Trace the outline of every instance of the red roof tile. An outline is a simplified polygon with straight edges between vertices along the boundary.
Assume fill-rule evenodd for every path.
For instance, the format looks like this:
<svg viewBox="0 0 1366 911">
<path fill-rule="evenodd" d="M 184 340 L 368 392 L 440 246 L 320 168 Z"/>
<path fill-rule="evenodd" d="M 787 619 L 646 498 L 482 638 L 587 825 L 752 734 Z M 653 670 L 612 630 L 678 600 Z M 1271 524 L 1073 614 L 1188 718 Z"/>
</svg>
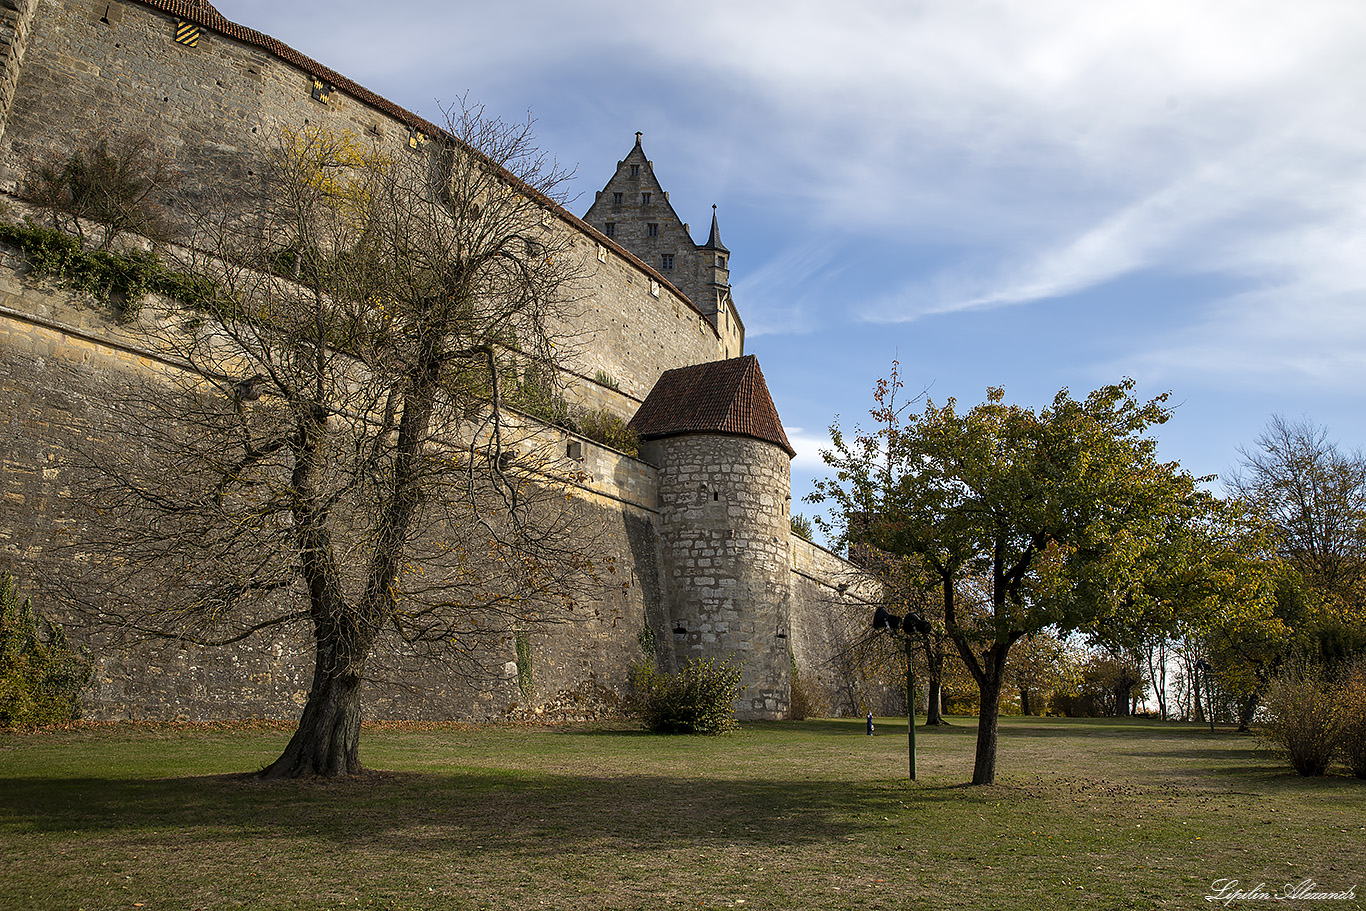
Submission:
<svg viewBox="0 0 1366 911">
<path fill-rule="evenodd" d="M 755 356 L 748 356 L 700 364 L 666 371 L 656 383 L 630 424 L 643 440 L 686 434 L 711 433 L 748 436 L 778 445 L 792 457 L 795 453 L 786 436 Z"/>
</svg>

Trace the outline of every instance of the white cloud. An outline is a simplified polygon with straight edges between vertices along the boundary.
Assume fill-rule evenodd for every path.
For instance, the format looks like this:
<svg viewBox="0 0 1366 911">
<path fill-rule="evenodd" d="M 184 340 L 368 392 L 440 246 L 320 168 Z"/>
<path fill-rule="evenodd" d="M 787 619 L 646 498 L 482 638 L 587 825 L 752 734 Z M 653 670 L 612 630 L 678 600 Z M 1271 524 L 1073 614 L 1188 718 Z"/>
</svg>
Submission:
<svg viewBox="0 0 1366 911">
<path fill-rule="evenodd" d="M 819 454 L 822 449 L 830 449 L 832 444 L 828 434 L 810 434 L 800 427 L 785 427 L 784 432 L 796 453 L 792 463 L 794 470 L 802 470 L 810 472 L 820 472 L 828 467 Z"/>
<path fill-rule="evenodd" d="M 838 268 L 831 270 L 837 251 L 833 242 L 827 239 L 806 242 L 786 250 L 755 269 L 747 270 L 743 279 L 734 285 L 733 294 L 736 300 L 743 302 L 746 334 L 749 338 L 770 334 L 797 334 L 813 331 L 816 315 L 811 310 L 821 305 L 820 291 L 813 291 L 812 277 L 820 273 L 828 280 L 838 275 Z"/>
<path fill-rule="evenodd" d="M 321 18 L 286 5 L 223 0 L 223 14 L 282 39 L 413 107 L 478 86 L 546 108 L 557 105 L 621 128 L 620 139 L 652 122 L 673 131 L 664 166 L 676 200 L 746 207 L 773 219 L 773 250 L 737 249 L 737 264 L 767 256 L 761 268 L 736 271 L 736 295 L 750 335 L 809 332 L 851 313 L 889 323 L 955 311 L 985 310 L 1082 292 L 1124 275 L 1218 275 L 1243 293 L 1191 310 L 1184 324 L 1133 355 L 1144 370 L 1172 376 L 1191 371 L 1228 378 L 1292 371 L 1307 383 L 1359 378 L 1366 334 L 1356 316 L 1366 285 L 1366 204 L 1366 18 L 1355 0 L 1162 0 L 1125 4 L 1072 0 L 977 0 L 925 4 L 845 3 L 837 15 L 817 0 L 698 0 L 683 17 L 670 7 L 646 4 L 626 14 L 607 0 L 466 7 L 414 2 L 392 4 L 379 30 L 368 8 L 343 0 Z M 888 267 L 855 273 L 844 254 L 872 240 L 886 247 Z M 939 263 L 904 263 L 932 244 L 951 254 Z M 605 177 L 594 158 L 584 180 Z"/>
</svg>

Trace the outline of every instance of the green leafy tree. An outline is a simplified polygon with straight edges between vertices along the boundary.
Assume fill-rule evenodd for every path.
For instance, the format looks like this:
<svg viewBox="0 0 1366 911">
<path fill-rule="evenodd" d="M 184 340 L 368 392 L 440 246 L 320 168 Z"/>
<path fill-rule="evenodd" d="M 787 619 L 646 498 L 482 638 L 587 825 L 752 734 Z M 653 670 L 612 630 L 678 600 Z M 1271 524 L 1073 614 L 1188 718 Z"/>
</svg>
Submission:
<svg viewBox="0 0 1366 911">
<path fill-rule="evenodd" d="M 1003 389 L 989 389 L 987 401 L 962 414 L 952 398 L 941 407 L 928 400 L 918 415 L 896 400 L 902 384 L 895 370 L 875 391 L 874 430 L 847 438 L 837 425 L 831 428 L 833 448 L 822 453 L 837 477 L 818 482 L 814 500 L 832 502 L 838 538 L 919 559 L 941 590 L 946 631 L 979 687 L 979 723 L 972 783 L 991 784 L 995 778 L 999 714 L 1010 649 L 1021 637 L 1051 627 L 1066 632 L 1091 621 L 1101 608 L 1098 599 L 1083 596 L 1104 582 L 1103 563 L 1120 549 L 1135 546 L 1155 520 L 1195 494 L 1196 480 L 1173 463 L 1158 462 L 1149 429 L 1169 418 L 1164 396 L 1146 403 L 1132 398 L 1132 380 L 1100 388 L 1078 402 L 1064 389 L 1041 411 L 1005 404 Z M 957 584 L 972 573 L 984 578 L 989 600 L 978 616 L 963 616 L 956 601 Z M 1035 597 L 1040 567 L 1046 564 L 1080 594 L 1073 597 Z"/>
</svg>

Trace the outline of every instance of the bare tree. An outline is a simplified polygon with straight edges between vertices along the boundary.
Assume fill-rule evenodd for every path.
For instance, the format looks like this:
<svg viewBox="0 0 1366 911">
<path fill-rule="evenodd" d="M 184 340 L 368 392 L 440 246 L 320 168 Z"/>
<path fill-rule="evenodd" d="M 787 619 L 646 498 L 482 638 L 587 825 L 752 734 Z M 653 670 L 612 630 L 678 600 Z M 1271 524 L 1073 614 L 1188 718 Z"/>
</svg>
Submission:
<svg viewBox="0 0 1366 911">
<path fill-rule="evenodd" d="M 1240 448 L 1242 467 L 1229 483 L 1234 493 L 1267 522 L 1275 537 L 1279 555 L 1297 569 L 1315 587 L 1351 601 L 1357 600 L 1366 564 L 1366 458 L 1359 452 L 1344 453 L 1329 437 L 1327 429 L 1304 419 L 1293 423 L 1275 414 L 1255 442 L 1255 448 Z"/>
<path fill-rule="evenodd" d="M 174 193 L 181 177 L 167 156 L 158 150 L 151 138 L 143 134 L 100 138 L 93 146 L 54 156 L 31 164 L 21 190 L 25 198 L 48 211 L 55 227 L 79 237 L 81 241 L 107 251 L 123 234 L 136 234 L 154 241 L 169 241 L 178 231 L 166 199 Z M 89 232 L 98 226 L 97 238 Z"/>
<path fill-rule="evenodd" d="M 139 632 L 225 644 L 269 628 L 302 623 L 311 627 L 315 659 L 312 685 L 295 735 L 266 777 L 357 774 L 362 679 L 381 640 L 477 661 L 502 634 L 530 623 L 583 617 L 585 599 L 600 591 L 598 533 L 535 428 L 510 417 L 500 404 L 503 387 L 531 364 L 543 374 L 558 352 L 547 326 L 572 297 L 576 278 L 571 236 L 547 210 L 564 175 L 535 152 L 528 124 L 508 126 L 469 108 L 452 111 L 449 141 L 394 158 L 355 137 L 316 130 L 286 134 L 266 158 L 261 196 L 205 221 L 185 267 L 214 281 L 218 297 L 195 313 L 163 313 L 154 341 L 191 370 L 140 393 L 141 447 L 112 462 L 101 455 L 94 499 L 106 537 L 100 618 Z"/>
</svg>

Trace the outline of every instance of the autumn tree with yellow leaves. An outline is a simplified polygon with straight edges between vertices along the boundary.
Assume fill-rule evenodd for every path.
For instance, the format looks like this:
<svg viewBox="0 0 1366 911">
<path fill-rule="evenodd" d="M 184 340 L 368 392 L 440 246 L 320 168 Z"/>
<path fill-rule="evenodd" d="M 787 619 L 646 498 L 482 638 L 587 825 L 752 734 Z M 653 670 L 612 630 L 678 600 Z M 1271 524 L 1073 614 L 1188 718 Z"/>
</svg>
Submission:
<svg viewBox="0 0 1366 911">
<path fill-rule="evenodd" d="M 311 688 L 295 735 L 266 778 L 360 773 L 361 685 L 381 644 L 478 662 L 509 630 L 582 616 L 610 563 L 598 550 L 598 527 L 572 494 L 573 476 L 536 442 L 538 430 L 501 407 L 502 383 L 526 364 L 552 376 L 558 350 L 551 330 L 574 298 L 577 275 L 570 236 L 550 211 L 565 175 L 535 150 L 529 127 L 489 120 L 481 110 L 455 108 L 447 135 L 416 151 L 387 154 L 365 140 L 315 129 L 284 134 L 264 158 L 259 196 L 227 198 L 201 223 L 183 267 L 217 287 L 216 298 L 196 311 L 163 313 L 149 342 L 194 368 L 174 391 L 147 388 L 130 404 L 144 428 L 144 449 L 98 466 L 100 481 L 91 493 L 113 559 L 98 568 L 103 593 L 152 591 L 152 596 L 103 597 L 100 617 L 128 629 L 204 643 L 232 643 L 254 633 L 299 624 L 311 629 L 315 663 Z"/>
</svg>

